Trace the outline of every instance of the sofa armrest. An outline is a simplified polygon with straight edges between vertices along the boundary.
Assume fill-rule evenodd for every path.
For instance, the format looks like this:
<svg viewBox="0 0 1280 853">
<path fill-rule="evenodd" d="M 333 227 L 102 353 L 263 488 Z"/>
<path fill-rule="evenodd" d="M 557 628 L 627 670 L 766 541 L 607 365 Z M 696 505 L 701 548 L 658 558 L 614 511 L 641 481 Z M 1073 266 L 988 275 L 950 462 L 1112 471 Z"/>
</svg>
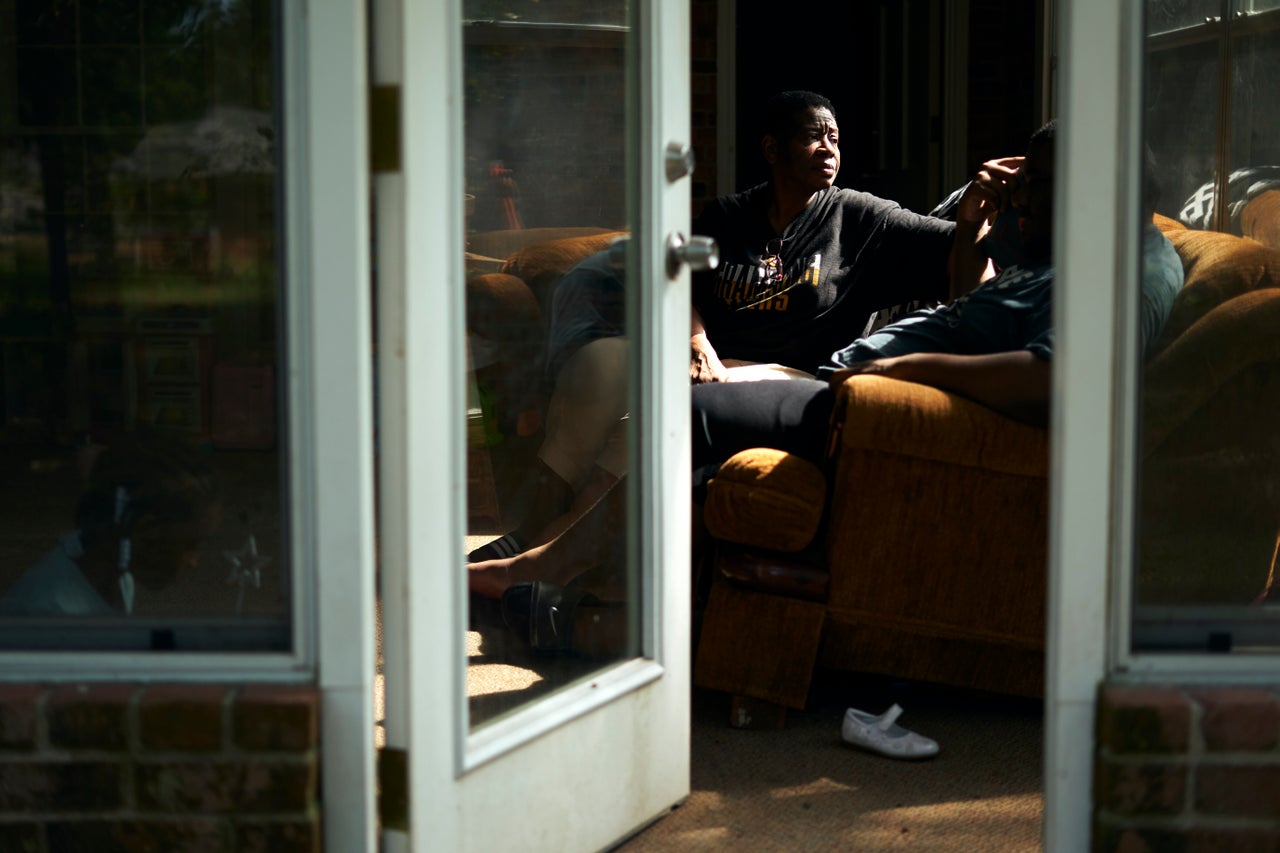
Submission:
<svg viewBox="0 0 1280 853">
<path fill-rule="evenodd" d="M 1043 642 L 1048 489 L 1048 431 L 1019 423 L 964 398 L 926 386 L 874 376 L 856 376 L 844 383 L 837 411 L 843 416 L 836 456 L 828 467 L 832 481 L 825 546 L 831 575 L 827 604 L 832 619 L 858 624 L 896 625 L 914 635 L 956 642 L 967 640 L 1028 648 Z"/>
<path fill-rule="evenodd" d="M 839 415 L 831 441 L 842 452 L 849 450 L 886 452 L 1015 475 L 1044 476 L 1048 465 L 1048 430 L 1022 424 L 968 399 L 929 386 L 876 376 L 853 376 L 841 387 L 836 406 Z"/>
</svg>

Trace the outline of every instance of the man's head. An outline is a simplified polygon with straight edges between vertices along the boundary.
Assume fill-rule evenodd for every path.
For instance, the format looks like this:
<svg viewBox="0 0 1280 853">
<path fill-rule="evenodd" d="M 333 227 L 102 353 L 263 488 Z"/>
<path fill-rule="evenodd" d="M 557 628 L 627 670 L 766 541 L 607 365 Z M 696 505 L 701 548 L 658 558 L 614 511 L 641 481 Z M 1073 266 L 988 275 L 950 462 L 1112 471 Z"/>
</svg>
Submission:
<svg viewBox="0 0 1280 853">
<path fill-rule="evenodd" d="M 839 133 L 833 106 L 827 98 L 809 91 L 797 90 L 779 93 L 766 102 L 761 116 L 762 152 L 770 168 L 771 180 L 775 185 L 816 192 L 832 185 L 840 166 Z"/>
<path fill-rule="evenodd" d="M 1048 260 L 1052 253 L 1055 170 L 1055 141 L 1057 125 L 1055 118 L 1032 134 L 1021 170 L 1020 180 L 1011 198 L 1011 203 L 1018 212 L 1022 241 L 1029 261 Z"/>
</svg>

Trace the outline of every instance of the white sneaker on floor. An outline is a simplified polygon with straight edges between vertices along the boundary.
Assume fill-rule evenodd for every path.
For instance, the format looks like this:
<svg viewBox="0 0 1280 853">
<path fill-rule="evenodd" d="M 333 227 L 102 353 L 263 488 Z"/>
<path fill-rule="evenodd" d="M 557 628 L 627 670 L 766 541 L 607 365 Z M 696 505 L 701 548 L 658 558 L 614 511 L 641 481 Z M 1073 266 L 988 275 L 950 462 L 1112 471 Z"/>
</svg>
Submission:
<svg viewBox="0 0 1280 853">
<path fill-rule="evenodd" d="M 879 717 L 851 707 L 846 711 L 842 725 L 842 737 L 845 742 L 862 747 L 892 758 L 907 759 L 918 759 L 931 757 L 939 753 L 939 745 L 933 740 L 898 726 L 895 722 L 904 709 L 895 704 Z"/>
</svg>

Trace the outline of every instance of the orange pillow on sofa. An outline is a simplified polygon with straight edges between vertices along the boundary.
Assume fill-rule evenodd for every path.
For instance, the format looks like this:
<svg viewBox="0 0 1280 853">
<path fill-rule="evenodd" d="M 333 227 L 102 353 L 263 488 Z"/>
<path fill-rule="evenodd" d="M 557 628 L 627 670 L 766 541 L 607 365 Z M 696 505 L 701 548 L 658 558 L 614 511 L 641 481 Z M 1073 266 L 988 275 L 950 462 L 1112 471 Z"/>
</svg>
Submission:
<svg viewBox="0 0 1280 853">
<path fill-rule="evenodd" d="M 789 552 L 800 551 L 812 542 L 820 523 L 825 505 L 826 483 L 824 475 L 813 463 L 784 451 L 768 448 L 754 448 L 737 453 L 722 465 L 714 478 L 708 482 L 704 518 L 708 531 L 717 539 L 749 546 Z"/>
</svg>

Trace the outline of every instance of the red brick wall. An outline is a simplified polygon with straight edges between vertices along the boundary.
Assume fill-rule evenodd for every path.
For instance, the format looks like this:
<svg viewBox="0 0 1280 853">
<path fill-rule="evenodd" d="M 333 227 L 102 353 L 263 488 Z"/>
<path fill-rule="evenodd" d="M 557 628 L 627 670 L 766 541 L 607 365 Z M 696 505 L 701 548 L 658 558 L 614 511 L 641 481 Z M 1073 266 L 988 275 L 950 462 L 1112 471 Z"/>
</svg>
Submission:
<svg viewBox="0 0 1280 853">
<path fill-rule="evenodd" d="M 286 852 L 320 850 L 317 735 L 318 699 L 315 688 L 286 686 L 138 685 L 0 685 L 0 852 L 56 853 L 63 851 L 225 850 Z"/>
<path fill-rule="evenodd" d="M 1147 687 L 1106 685 L 1100 693 L 1094 787 L 1094 851 L 1146 851 L 1259 851 L 1280 849 L 1280 696 L 1275 689 L 1248 687 Z"/>
</svg>

